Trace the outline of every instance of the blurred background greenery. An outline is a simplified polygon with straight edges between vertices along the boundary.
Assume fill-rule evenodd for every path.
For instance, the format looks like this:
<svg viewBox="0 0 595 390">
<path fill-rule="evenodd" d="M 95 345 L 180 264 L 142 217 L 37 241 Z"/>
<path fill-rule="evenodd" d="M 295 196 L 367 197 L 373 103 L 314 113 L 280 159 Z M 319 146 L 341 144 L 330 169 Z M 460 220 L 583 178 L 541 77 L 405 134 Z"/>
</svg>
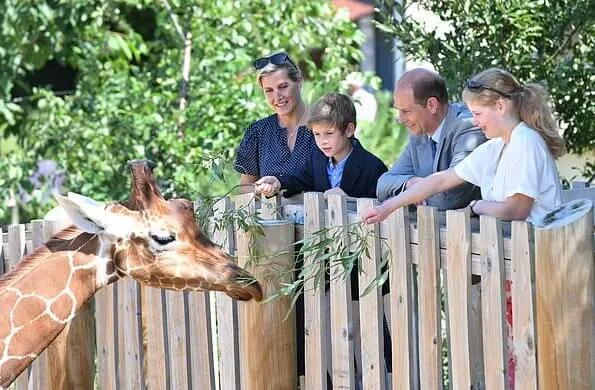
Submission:
<svg viewBox="0 0 595 390">
<path fill-rule="evenodd" d="M 52 206 L 51 191 L 75 191 L 100 200 L 124 199 L 129 192 L 125 162 L 130 159 L 149 158 L 157 162 L 157 174 L 166 195 L 193 198 L 222 194 L 233 188 L 239 179 L 231 168 L 235 151 L 245 128 L 250 122 L 270 114 L 250 66 L 253 59 L 279 49 L 287 50 L 303 69 L 308 84 L 306 99 L 311 102 L 326 91 L 339 90 L 341 81 L 347 73 L 357 69 L 362 56 L 359 47 L 363 36 L 344 13 L 338 14 L 330 2 L 252 0 L 248 2 L 188 0 L 154 2 L 141 0 L 111 1 L 96 0 L 23 2 L 16 0 L 6 0 L 0 22 L 0 156 L 0 224 L 11 223 L 11 209 L 22 223 L 41 216 Z M 179 110 L 179 93 L 185 33 L 192 33 L 192 55 L 187 109 Z M 65 76 L 63 80 L 51 80 L 52 69 Z"/>
<path fill-rule="evenodd" d="M 231 168 L 234 154 L 246 125 L 270 113 L 250 67 L 252 59 L 284 48 L 298 61 L 306 76 L 305 98 L 310 103 L 326 91 L 342 90 L 342 82 L 351 71 L 358 70 L 364 58 L 361 48 L 366 36 L 344 12 L 337 12 L 331 1 L 274 0 L 120 0 L 36 1 L 4 0 L 0 20 L 0 225 L 38 218 L 54 205 L 51 191 L 75 191 L 100 200 L 123 200 L 128 194 L 128 175 L 124 170 L 127 159 L 148 158 L 157 161 L 157 176 L 166 195 L 192 198 L 221 195 L 234 188 L 238 178 Z M 595 145 L 594 67 L 595 59 L 595 0 L 526 1 L 421 1 L 363 0 L 372 15 L 377 54 L 383 54 L 378 44 L 388 38 L 391 47 L 402 50 L 404 63 L 410 60 L 430 62 L 447 80 L 452 98 L 458 98 L 462 81 L 487 66 L 500 66 L 510 69 L 524 81 L 537 81 L 549 87 L 570 150 L 591 153 Z M 368 85 L 376 89 L 378 112 L 375 122 L 362 124 L 358 136 L 364 145 L 391 166 L 407 139 L 406 131 L 395 122 L 390 91 L 379 90 L 379 79 L 368 78 Z M 193 34 L 187 108 L 180 110 L 180 91 L 185 33 Z M 592 175 L 594 163 L 588 161 L 584 171 Z M 427 25 L 431 18 L 438 18 L 434 26 Z"/>
</svg>

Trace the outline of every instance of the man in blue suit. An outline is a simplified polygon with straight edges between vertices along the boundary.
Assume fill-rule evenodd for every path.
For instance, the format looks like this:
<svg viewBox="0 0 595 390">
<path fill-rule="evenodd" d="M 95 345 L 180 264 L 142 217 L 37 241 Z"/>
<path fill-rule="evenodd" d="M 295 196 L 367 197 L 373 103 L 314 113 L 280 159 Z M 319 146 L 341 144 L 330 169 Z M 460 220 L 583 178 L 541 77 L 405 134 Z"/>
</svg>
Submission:
<svg viewBox="0 0 595 390">
<path fill-rule="evenodd" d="M 381 201 L 394 196 L 413 185 L 420 179 L 438 171 L 446 170 L 456 165 L 476 147 L 486 140 L 481 130 L 472 124 L 472 116 L 464 104 L 456 103 L 448 104 L 448 95 L 444 79 L 437 73 L 426 69 L 418 68 L 406 72 L 397 83 L 394 94 L 394 105 L 398 112 L 399 122 L 407 127 L 410 137 L 407 146 L 391 170 L 381 176 L 377 185 L 377 197 Z M 474 199 L 480 199 L 480 190 L 471 184 L 464 184 L 455 188 L 428 198 L 424 203 L 442 210 L 464 208 Z"/>
</svg>

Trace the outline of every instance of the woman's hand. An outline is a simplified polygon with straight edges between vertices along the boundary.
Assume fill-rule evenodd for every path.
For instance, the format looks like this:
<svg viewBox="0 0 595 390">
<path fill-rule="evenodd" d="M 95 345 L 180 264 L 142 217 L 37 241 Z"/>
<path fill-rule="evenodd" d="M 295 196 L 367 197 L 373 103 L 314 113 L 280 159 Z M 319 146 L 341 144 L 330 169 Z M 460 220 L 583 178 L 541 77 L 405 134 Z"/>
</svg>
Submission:
<svg viewBox="0 0 595 390">
<path fill-rule="evenodd" d="M 281 188 L 281 184 L 279 180 L 274 176 L 264 176 L 255 182 L 256 187 L 254 192 L 262 194 L 266 196 L 272 196 L 276 194 L 279 190 Z"/>
<path fill-rule="evenodd" d="M 367 224 L 371 224 L 380 222 L 386 219 L 390 214 L 392 210 L 385 205 L 387 204 L 382 204 L 367 210 L 366 211 L 363 216 L 363 221 Z"/>
</svg>

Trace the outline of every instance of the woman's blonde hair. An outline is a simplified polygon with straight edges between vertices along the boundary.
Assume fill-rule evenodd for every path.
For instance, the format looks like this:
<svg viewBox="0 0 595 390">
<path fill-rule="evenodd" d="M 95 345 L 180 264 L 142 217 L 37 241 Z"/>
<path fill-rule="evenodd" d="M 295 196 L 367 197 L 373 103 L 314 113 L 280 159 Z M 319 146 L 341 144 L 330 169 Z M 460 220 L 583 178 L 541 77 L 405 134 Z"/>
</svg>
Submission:
<svg viewBox="0 0 595 390">
<path fill-rule="evenodd" d="M 499 68 L 490 68 L 472 77 L 467 83 L 463 92 L 463 100 L 476 102 L 481 105 L 493 105 L 499 98 L 504 97 L 511 100 L 518 112 L 520 119 L 539 133 L 544 140 L 550 152 L 555 159 L 561 156 L 566 152 L 565 142 L 559 133 L 558 126 L 550 108 L 547 90 L 538 84 L 521 84 L 511 73 Z"/>
</svg>

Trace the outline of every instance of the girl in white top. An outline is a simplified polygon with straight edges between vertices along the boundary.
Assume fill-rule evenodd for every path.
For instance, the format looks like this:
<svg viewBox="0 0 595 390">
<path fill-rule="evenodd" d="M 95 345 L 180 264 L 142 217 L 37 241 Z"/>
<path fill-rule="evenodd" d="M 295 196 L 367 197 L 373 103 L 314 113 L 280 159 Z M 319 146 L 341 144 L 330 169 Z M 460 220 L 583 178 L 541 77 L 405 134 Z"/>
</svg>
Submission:
<svg viewBox="0 0 595 390">
<path fill-rule="evenodd" d="M 485 214 L 508 220 L 525 220 L 537 224 L 546 213 L 561 204 L 561 186 L 554 160 L 565 153 L 565 145 L 547 102 L 547 95 L 544 89 L 536 84 L 522 85 L 507 71 L 495 67 L 480 73 L 467 81 L 463 93 L 463 98 L 474 116 L 474 125 L 479 126 L 489 140 L 477 148 L 454 168 L 428 176 L 400 194 L 367 211 L 363 218 L 366 223 L 380 222 L 395 210 L 406 205 L 420 202 L 434 194 L 442 192 L 465 182 L 473 183 L 481 188 L 482 200 L 471 202 L 469 206 L 473 215 Z"/>
</svg>

